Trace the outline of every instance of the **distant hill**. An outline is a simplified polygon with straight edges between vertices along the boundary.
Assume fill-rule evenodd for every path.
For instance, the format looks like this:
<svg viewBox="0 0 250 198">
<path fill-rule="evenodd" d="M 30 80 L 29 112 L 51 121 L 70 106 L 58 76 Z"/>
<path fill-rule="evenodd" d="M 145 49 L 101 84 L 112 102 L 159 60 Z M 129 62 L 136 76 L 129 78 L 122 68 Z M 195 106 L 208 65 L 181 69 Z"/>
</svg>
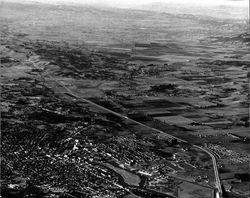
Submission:
<svg viewBox="0 0 250 198">
<path fill-rule="evenodd" d="M 145 4 L 137 7 L 138 9 L 147 10 L 151 10 L 155 11 L 171 13 L 180 14 L 187 14 L 198 15 L 214 17 L 218 18 L 233 19 L 247 19 L 248 17 L 248 11 L 249 13 L 248 7 L 238 7 L 226 5 L 206 5 L 208 6 L 202 5 L 191 5 L 186 4 L 180 5 L 178 4 L 157 2 L 155 3 Z"/>
<path fill-rule="evenodd" d="M 9 28 L 20 33 L 26 34 L 32 39 L 55 40 L 60 40 L 76 42 L 83 42 L 103 44 L 131 44 L 135 42 L 144 43 L 148 43 L 155 40 L 176 40 L 184 42 L 191 40 L 198 42 L 200 38 L 211 36 L 232 34 L 232 26 L 238 32 L 243 32 L 244 25 L 232 20 L 225 20 L 199 15 L 194 15 L 182 13 L 177 14 L 169 9 L 169 13 L 166 12 L 152 11 L 140 9 L 124 9 L 108 7 L 75 5 L 56 5 L 36 3 L 29 4 L 27 3 L 23 4 L 17 3 L 3 2 L 0 14 L 0 26 L 7 25 Z M 157 11 L 157 5 L 151 9 Z M 163 11 L 166 8 L 162 7 Z"/>
</svg>

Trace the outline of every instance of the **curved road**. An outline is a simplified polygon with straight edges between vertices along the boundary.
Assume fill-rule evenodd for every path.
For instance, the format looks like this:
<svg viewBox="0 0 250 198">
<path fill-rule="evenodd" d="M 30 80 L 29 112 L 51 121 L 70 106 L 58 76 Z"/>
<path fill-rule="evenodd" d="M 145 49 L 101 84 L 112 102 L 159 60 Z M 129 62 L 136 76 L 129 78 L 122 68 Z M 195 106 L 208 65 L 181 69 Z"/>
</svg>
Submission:
<svg viewBox="0 0 250 198">
<path fill-rule="evenodd" d="M 162 131 L 148 126 L 144 124 L 134 120 L 128 117 L 111 110 L 104 107 L 93 102 L 89 100 L 78 96 L 74 93 L 61 82 L 60 82 L 55 78 L 52 76 L 48 74 L 43 75 L 44 76 L 47 76 L 57 83 L 58 85 L 63 87 L 68 93 L 69 94 L 78 99 L 100 109 L 117 116 L 123 119 L 125 119 L 135 124 L 137 124 L 144 127 L 169 137 L 170 138 L 175 139 L 181 142 L 188 143 L 188 142 L 184 140 L 166 133 Z M 216 194 L 216 198 L 222 198 L 222 192 L 220 180 L 218 170 L 218 168 L 215 156 L 208 150 L 206 148 L 200 147 L 196 145 L 192 145 L 195 147 L 207 153 L 212 159 L 213 166 L 214 170 L 215 177 L 217 190 Z M 38 71 L 42 71 L 41 68 L 36 67 L 33 61 L 29 59 L 29 62 L 33 64 L 31 65 L 36 68 Z M 43 74 L 40 73 L 41 77 L 42 75 Z"/>
<path fill-rule="evenodd" d="M 216 186 L 218 191 L 216 193 L 216 198 L 222 198 L 222 191 L 220 179 L 218 169 L 217 162 L 215 157 L 210 151 L 205 148 L 197 146 L 198 145 L 192 145 L 195 147 L 207 153 L 212 158 L 213 168 L 214 166 L 214 171 L 216 182 Z"/>
</svg>

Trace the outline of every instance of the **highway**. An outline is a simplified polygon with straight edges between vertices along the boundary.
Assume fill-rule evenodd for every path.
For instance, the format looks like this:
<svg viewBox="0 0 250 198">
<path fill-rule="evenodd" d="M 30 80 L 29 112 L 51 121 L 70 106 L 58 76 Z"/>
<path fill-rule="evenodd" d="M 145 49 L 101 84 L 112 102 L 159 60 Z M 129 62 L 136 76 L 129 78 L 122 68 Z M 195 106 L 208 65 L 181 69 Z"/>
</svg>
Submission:
<svg viewBox="0 0 250 198">
<path fill-rule="evenodd" d="M 209 154 L 212 159 L 213 167 L 214 167 L 214 171 L 216 182 L 216 187 L 218 191 L 217 193 L 216 191 L 216 198 L 221 198 L 223 197 L 222 192 L 221 184 L 218 170 L 217 162 L 215 156 L 206 148 L 200 147 L 196 145 L 193 146 L 202 150 L 208 154 Z"/>
<path fill-rule="evenodd" d="M 123 119 L 125 119 L 133 123 L 149 129 L 156 132 L 160 134 L 164 134 L 166 136 L 170 138 L 175 139 L 181 142 L 188 143 L 188 142 L 184 140 L 166 133 L 166 132 L 150 127 L 144 124 L 130 118 L 124 115 L 118 113 L 102 106 L 91 101 L 82 97 L 78 96 L 74 93 L 67 87 L 61 82 L 60 82 L 55 78 L 49 74 L 46 74 L 44 75 L 40 73 L 41 77 L 43 75 L 44 80 L 46 75 L 48 77 L 51 79 L 55 82 L 60 86 L 64 88 L 68 93 L 70 95 L 82 101 L 91 105 L 104 111 L 112 114 Z M 207 149 L 196 145 L 192 145 L 195 147 L 207 153 L 212 159 L 213 166 L 214 170 L 216 186 L 217 189 L 216 196 L 215 198 L 223 198 L 221 184 L 218 169 L 217 162 L 215 156 Z M 29 60 L 33 67 L 39 71 L 42 71 L 40 67 L 39 69 L 34 63 L 32 60 Z"/>
</svg>

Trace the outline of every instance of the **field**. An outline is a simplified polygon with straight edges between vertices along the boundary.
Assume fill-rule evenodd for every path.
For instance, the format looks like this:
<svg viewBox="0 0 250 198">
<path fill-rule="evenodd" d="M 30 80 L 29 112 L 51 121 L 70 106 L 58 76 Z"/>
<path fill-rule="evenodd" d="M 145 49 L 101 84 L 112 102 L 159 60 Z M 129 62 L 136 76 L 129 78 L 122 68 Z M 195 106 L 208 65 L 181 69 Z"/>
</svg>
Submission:
<svg viewBox="0 0 250 198">
<path fill-rule="evenodd" d="M 190 183 L 184 182 L 180 185 L 179 192 L 179 194 L 178 194 L 180 198 L 198 198 L 202 197 L 206 198 L 210 198 L 214 197 L 214 193 L 213 190 L 204 188 L 202 189 L 197 188 L 196 186 Z"/>
<path fill-rule="evenodd" d="M 109 164 L 105 164 L 105 166 L 111 169 L 117 173 L 117 174 L 121 175 L 125 183 L 129 185 L 135 186 L 139 186 L 139 185 L 141 181 L 140 177 L 134 174 L 124 170 L 125 169 L 123 169 L 116 167 L 112 166 L 114 165 Z"/>
</svg>

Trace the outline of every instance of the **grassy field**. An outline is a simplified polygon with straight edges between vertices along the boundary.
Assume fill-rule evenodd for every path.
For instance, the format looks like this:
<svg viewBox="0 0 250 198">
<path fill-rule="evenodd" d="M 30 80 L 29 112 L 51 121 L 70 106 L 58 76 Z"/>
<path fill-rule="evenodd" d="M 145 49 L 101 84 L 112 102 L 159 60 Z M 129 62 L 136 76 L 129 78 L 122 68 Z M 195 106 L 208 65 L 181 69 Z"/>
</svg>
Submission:
<svg viewBox="0 0 250 198">
<path fill-rule="evenodd" d="M 121 176 L 126 184 L 133 186 L 139 186 L 141 180 L 140 177 L 132 173 L 120 168 L 114 166 L 110 164 L 106 163 L 105 166 L 111 169 Z"/>
<path fill-rule="evenodd" d="M 214 191 L 212 189 L 206 188 L 196 187 L 198 186 L 191 183 L 185 182 L 184 182 L 180 184 L 180 187 L 178 193 L 178 197 L 183 198 L 213 198 L 214 196 Z"/>
</svg>

